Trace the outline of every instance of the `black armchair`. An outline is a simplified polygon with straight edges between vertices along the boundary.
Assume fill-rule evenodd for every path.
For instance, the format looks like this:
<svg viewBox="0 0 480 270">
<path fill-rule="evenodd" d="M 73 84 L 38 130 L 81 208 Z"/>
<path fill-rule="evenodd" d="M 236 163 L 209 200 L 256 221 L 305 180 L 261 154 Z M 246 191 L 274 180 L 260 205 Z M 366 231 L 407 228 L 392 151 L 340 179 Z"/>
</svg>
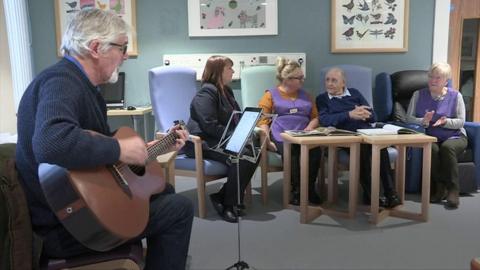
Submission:
<svg viewBox="0 0 480 270">
<path fill-rule="evenodd" d="M 416 90 L 428 87 L 428 75 L 426 70 L 406 70 L 393 73 L 394 74 L 381 73 L 376 76 L 373 97 L 374 109 L 379 121 L 384 122 L 392 122 L 403 123 L 405 126 L 406 113 L 409 103 L 411 97 Z M 480 123 L 466 122 L 464 126 L 467 132 L 468 140 L 468 145 L 466 150 L 459 159 L 459 169 L 460 193 L 467 193 L 476 192 L 479 185 L 480 187 Z M 405 188 L 407 192 L 420 192 L 421 165 L 422 155 L 420 149 L 411 149 L 408 155 Z"/>
</svg>

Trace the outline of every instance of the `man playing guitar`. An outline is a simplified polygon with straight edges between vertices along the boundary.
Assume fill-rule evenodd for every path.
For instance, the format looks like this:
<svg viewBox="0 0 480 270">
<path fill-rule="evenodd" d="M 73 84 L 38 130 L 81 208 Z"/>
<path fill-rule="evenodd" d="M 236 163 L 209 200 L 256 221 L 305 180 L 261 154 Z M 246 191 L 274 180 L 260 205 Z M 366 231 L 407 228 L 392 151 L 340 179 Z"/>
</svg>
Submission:
<svg viewBox="0 0 480 270">
<path fill-rule="evenodd" d="M 127 49 L 129 28 L 123 20 L 114 13 L 95 9 L 83 9 L 77 13 L 69 24 L 62 38 L 62 52 L 64 56 L 60 61 L 40 73 L 29 85 L 23 96 L 18 109 L 18 140 L 16 156 L 17 167 L 27 198 L 34 231 L 43 238 L 43 256 L 61 258 L 69 257 L 92 251 L 80 243 L 61 223 L 57 213 L 51 210 L 39 181 L 38 170 L 40 163 L 54 164 L 69 170 L 87 170 L 121 163 L 146 167 L 150 149 L 139 136 L 114 137 L 108 126 L 105 103 L 98 90 L 98 85 L 109 82 L 115 82 L 118 76 L 118 68 L 128 57 Z M 185 269 L 193 217 L 193 205 L 188 199 L 176 194 L 171 186 L 162 184 L 160 189 L 149 200 L 149 217 L 145 230 L 132 241 L 147 237 L 146 269 Z M 183 146 L 188 135 L 186 131 L 174 128 L 175 137 L 169 151 L 177 150 Z M 164 182 L 163 175 L 159 175 L 156 180 Z"/>
</svg>

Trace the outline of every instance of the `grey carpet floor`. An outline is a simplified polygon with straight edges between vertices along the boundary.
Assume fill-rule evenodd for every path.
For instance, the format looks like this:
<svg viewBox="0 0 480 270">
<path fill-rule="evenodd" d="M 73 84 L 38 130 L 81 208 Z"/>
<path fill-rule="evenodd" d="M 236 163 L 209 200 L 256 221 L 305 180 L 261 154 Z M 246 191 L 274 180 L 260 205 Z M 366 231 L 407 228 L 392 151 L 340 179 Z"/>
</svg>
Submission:
<svg viewBox="0 0 480 270">
<path fill-rule="evenodd" d="M 323 215 L 309 224 L 299 224 L 299 211 L 281 208 L 283 173 L 269 173 L 269 203 L 265 207 L 261 202 L 259 191 L 259 171 L 252 181 L 254 189 L 253 200 L 246 210 L 247 214 L 241 223 L 240 230 L 241 238 L 241 259 L 247 263 L 251 269 L 366 269 L 390 269 L 394 270 L 411 269 L 468 269 L 471 258 L 480 257 L 480 196 L 476 194 L 461 198 L 460 208 L 456 210 L 446 210 L 442 205 L 430 204 L 430 218 L 428 222 L 417 222 L 404 219 L 389 217 L 378 225 L 369 224 L 367 213 L 358 212 L 354 219 L 335 218 Z M 238 225 L 225 222 L 217 215 L 210 202 L 207 201 L 208 213 L 205 219 L 194 218 L 187 268 L 191 270 L 210 269 L 225 269 L 238 261 Z M 197 200 L 194 178 L 177 177 L 176 184 L 177 192 L 192 199 L 196 208 Z M 407 195 L 407 208 L 419 208 L 419 195 Z M 220 187 L 223 181 L 217 181 L 207 185 L 207 193 L 216 192 Z M 341 185 L 340 197 L 345 197 L 346 185 Z"/>
</svg>

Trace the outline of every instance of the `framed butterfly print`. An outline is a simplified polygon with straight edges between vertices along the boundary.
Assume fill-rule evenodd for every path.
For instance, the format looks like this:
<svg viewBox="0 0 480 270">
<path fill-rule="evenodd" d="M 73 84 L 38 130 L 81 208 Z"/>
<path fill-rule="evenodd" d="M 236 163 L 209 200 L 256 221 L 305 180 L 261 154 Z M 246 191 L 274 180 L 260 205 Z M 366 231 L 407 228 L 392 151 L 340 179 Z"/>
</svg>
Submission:
<svg viewBox="0 0 480 270">
<path fill-rule="evenodd" d="M 383 52 L 406 52 L 408 49 L 408 36 L 409 0 L 332 0 L 331 49 L 332 53 L 360 53 Z"/>
<path fill-rule="evenodd" d="M 76 13 L 83 9 L 93 8 L 97 8 L 105 10 L 111 10 L 120 16 L 131 28 L 131 32 L 128 36 L 129 43 L 127 51 L 130 57 L 138 56 L 136 33 L 136 0 L 54 0 L 55 6 L 56 35 L 57 43 L 57 54 L 60 58 L 61 54 L 60 48 L 62 36 L 68 24 Z"/>
</svg>

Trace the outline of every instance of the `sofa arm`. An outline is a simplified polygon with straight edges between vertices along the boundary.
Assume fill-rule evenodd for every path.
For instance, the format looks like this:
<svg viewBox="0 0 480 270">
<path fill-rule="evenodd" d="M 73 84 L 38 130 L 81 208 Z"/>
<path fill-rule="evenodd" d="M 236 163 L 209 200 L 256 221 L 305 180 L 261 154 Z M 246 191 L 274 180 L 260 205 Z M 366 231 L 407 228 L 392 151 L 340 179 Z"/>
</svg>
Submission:
<svg viewBox="0 0 480 270">
<path fill-rule="evenodd" d="M 473 156 L 473 160 L 475 164 L 475 176 L 477 187 L 480 186 L 480 123 L 470 122 L 465 122 L 464 127 L 467 133 L 468 139 L 468 144 L 467 148 L 471 149 L 472 151 Z"/>
<path fill-rule="evenodd" d="M 393 111 L 392 84 L 390 74 L 383 72 L 378 74 L 375 78 L 375 86 L 372 98 L 373 98 L 373 104 L 371 104 L 373 107 L 378 121 L 384 122 L 389 120 Z"/>
</svg>

